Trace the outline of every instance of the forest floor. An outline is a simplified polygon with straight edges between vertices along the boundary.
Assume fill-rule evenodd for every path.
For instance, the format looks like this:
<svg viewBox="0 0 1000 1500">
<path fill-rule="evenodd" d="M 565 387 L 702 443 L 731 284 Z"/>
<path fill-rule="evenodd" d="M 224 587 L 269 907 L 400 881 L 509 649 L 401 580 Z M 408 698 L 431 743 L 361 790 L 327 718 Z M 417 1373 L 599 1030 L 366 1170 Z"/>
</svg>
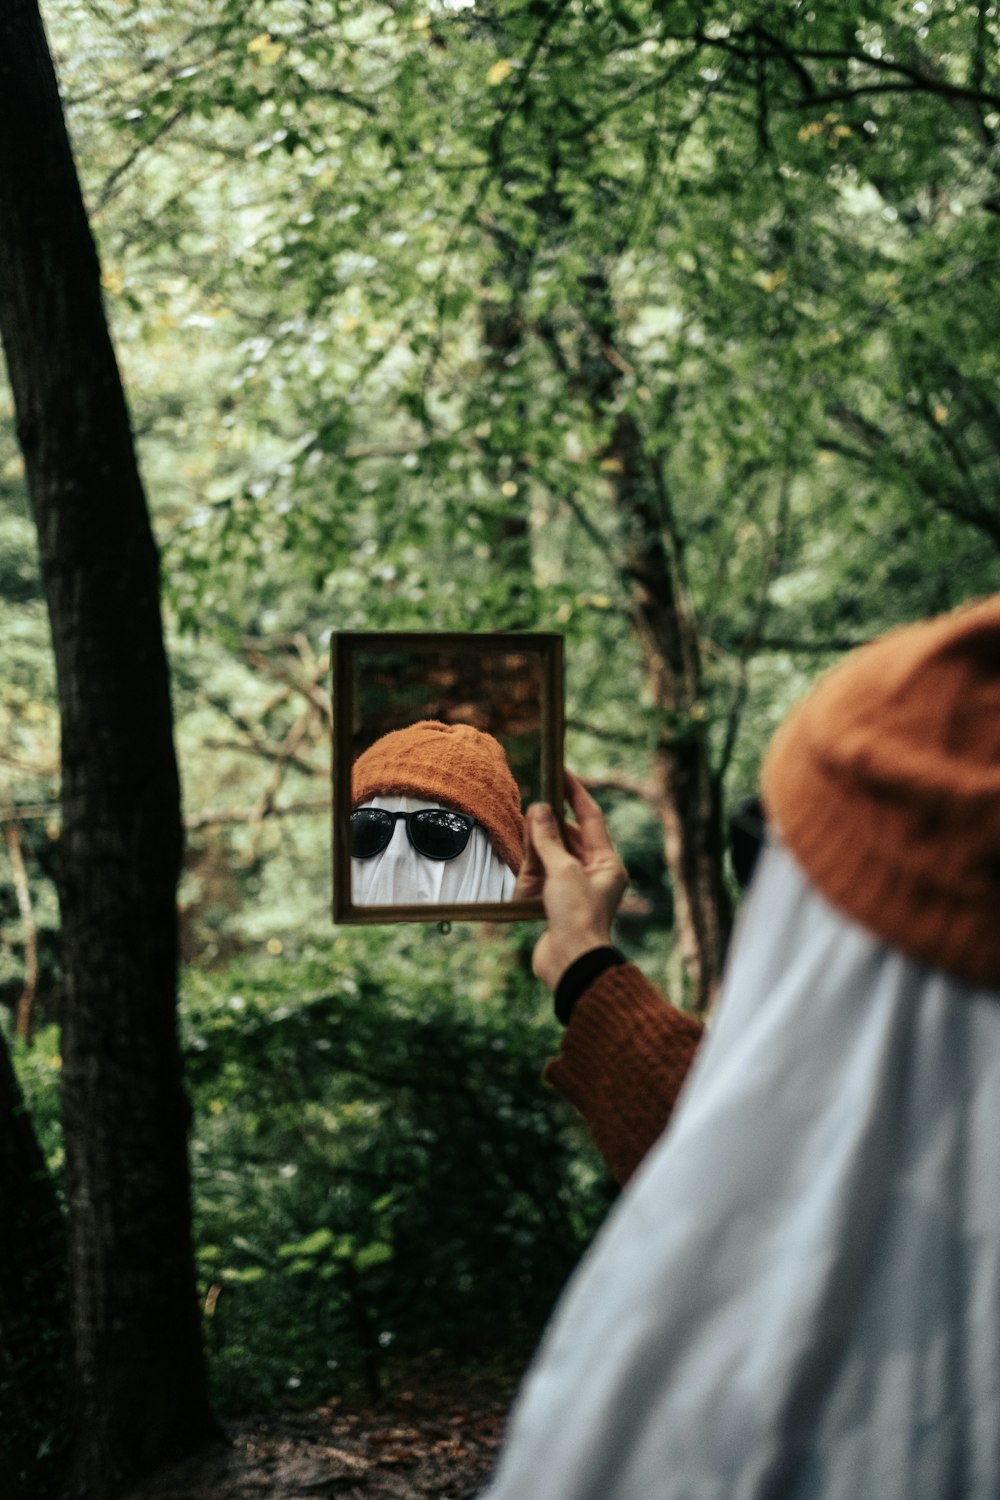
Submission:
<svg viewBox="0 0 1000 1500">
<path fill-rule="evenodd" d="M 228 1443 L 163 1471 L 129 1494 L 128 1500 L 327 1500 L 422 1500 L 471 1500 L 484 1486 L 493 1468 L 517 1380 L 509 1374 L 436 1373 L 430 1381 L 425 1376 L 395 1389 L 375 1405 L 334 1399 L 314 1410 L 266 1414 L 225 1423 Z"/>
</svg>

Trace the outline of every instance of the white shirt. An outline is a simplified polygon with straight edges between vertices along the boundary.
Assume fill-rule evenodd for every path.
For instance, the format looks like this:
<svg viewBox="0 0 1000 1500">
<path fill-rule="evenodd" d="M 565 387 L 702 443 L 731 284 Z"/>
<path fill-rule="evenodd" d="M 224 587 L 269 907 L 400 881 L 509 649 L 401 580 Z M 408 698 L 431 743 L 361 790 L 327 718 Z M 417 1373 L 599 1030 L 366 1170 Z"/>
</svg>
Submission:
<svg viewBox="0 0 1000 1500">
<path fill-rule="evenodd" d="M 786 852 L 765 855 L 745 910 L 714 1027 L 700 1051 L 671 1123 L 637 1172 L 565 1293 L 519 1399 L 496 1477 L 484 1500 L 995 1500 L 1000 1493 L 1000 996 L 921 967 L 839 915 L 810 887 Z"/>
</svg>

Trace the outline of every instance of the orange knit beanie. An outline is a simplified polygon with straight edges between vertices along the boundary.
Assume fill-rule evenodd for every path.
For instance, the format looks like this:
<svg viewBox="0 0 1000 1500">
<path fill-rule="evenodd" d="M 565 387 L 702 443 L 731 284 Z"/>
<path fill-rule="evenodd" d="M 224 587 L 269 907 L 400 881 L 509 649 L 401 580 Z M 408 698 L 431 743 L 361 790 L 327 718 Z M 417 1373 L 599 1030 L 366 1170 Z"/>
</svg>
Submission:
<svg viewBox="0 0 1000 1500">
<path fill-rule="evenodd" d="M 892 632 L 856 652 L 825 676 L 778 730 L 766 757 L 762 777 L 764 804 L 780 838 L 812 882 L 838 909 L 907 955 L 968 982 L 1000 989 L 1000 594 L 950 614 Z"/>
<path fill-rule="evenodd" d="M 522 858 L 523 826 L 520 794 L 501 745 L 494 737 L 471 726 L 426 720 L 382 736 L 359 756 L 352 767 L 352 808 L 376 795 L 401 794 L 438 801 L 473 817 L 486 829 L 494 849 L 516 875 Z"/>
</svg>

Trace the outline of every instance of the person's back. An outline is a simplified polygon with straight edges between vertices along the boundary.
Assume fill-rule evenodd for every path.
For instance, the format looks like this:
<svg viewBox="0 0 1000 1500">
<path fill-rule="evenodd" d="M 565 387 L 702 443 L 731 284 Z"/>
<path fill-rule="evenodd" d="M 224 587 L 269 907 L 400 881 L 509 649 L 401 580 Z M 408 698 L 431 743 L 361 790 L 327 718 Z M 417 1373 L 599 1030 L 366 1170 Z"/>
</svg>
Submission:
<svg viewBox="0 0 1000 1500">
<path fill-rule="evenodd" d="M 1000 600 L 994 599 L 873 643 L 827 677 L 780 731 L 765 764 L 763 792 L 774 839 L 748 898 L 712 1033 L 702 1045 L 670 1125 L 645 1158 L 565 1296 L 520 1398 L 490 1500 L 757 1500 L 763 1496 L 926 1500 L 1000 1493 L 1000 919 Z M 612 1060 L 602 1079 L 606 1113 L 618 1082 L 623 1121 L 637 1114 L 628 1059 L 630 968 L 613 962 L 575 1002 L 582 1013 L 597 986 L 607 991 L 602 1027 L 588 1017 Z M 560 953 L 559 883 L 570 878 L 550 825 L 531 814 L 528 827 L 545 874 L 549 953 Z M 576 876 L 576 929 L 586 932 L 587 883 Z M 584 1092 L 600 1070 L 576 1065 Z"/>
</svg>

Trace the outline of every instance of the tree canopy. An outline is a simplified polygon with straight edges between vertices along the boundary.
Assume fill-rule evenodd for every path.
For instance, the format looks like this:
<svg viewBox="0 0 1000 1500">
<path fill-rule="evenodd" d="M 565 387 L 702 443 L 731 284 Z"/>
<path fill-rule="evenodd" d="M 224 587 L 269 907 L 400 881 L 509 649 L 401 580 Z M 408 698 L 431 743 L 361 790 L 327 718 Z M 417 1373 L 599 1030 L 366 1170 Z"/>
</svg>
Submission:
<svg viewBox="0 0 1000 1500">
<path fill-rule="evenodd" d="M 992 336 L 997 294 L 997 17 L 981 5 L 702 6 L 637 4 L 206 4 L 195 21 L 155 2 L 104 10 L 64 0 L 47 8 L 166 565 L 191 818 L 280 807 L 321 802 L 326 768 L 325 643 L 332 628 L 558 627 L 567 634 L 571 763 L 623 787 L 643 784 L 665 713 L 695 727 L 729 803 L 752 790 L 761 747 L 786 706 L 832 654 L 892 624 L 997 586 L 999 421 Z M 692 622 L 699 658 L 684 691 L 665 701 L 643 659 L 636 617 L 636 549 L 650 534 Z M 21 633 L 31 628 L 14 452 L 5 461 L 13 607 Z M 39 736 L 44 698 L 8 704 L 12 737 Z M 624 437 L 656 492 L 636 500 Z M 299 821 L 278 840 L 324 844 Z"/>
</svg>

